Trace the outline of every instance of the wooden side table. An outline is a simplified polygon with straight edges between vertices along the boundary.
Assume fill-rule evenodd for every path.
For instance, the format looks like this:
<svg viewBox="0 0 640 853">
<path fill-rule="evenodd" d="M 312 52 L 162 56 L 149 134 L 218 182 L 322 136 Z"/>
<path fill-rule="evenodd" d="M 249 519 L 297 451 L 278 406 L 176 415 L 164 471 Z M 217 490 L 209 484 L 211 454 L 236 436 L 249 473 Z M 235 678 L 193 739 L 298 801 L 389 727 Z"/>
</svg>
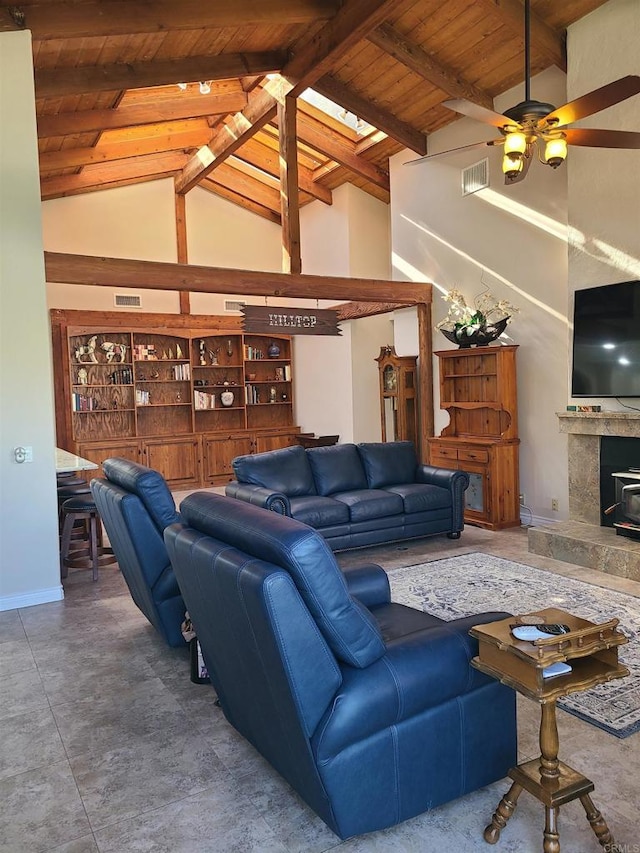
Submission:
<svg viewBox="0 0 640 853">
<path fill-rule="evenodd" d="M 557 698 L 630 674 L 628 669 L 618 663 L 617 647 L 627 642 L 627 638 L 617 629 L 618 620 L 595 624 L 555 608 L 548 608 L 529 615 L 543 617 L 545 623 L 564 623 L 570 627 L 570 633 L 529 642 L 516 640 L 511 633 L 514 617 L 474 627 L 469 633 L 479 641 L 479 654 L 472 662 L 474 666 L 541 704 L 540 745 L 541 757 L 516 766 L 508 772 L 513 784 L 501 800 L 483 836 L 488 843 L 495 844 L 516 807 L 518 799 L 524 789 L 545 805 L 544 853 L 560 853 L 560 844 L 557 820 L 560 806 L 575 799 L 580 799 L 589 822 L 602 847 L 615 843 L 605 820 L 589 796 L 594 789 L 594 783 L 558 759 L 559 743 L 556 715 Z M 567 674 L 545 678 L 542 670 L 557 662 L 569 663 L 572 669 Z"/>
</svg>

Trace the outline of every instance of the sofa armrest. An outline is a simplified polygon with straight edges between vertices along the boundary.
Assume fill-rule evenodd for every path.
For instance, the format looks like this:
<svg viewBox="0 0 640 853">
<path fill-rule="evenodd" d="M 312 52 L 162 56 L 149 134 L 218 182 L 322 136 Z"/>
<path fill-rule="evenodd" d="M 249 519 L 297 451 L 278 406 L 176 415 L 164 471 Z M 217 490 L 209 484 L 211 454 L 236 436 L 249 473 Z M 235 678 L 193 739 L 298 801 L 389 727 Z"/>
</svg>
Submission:
<svg viewBox="0 0 640 853">
<path fill-rule="evenodd" d="M 383 568 L 376 564 L 366 564 L 359 566 L 342 568 L 350 595 L 354 596 L 367 608 L 390 603 L 390 589 L 388 577 Z"/>
<path fill-rule="evenodd" d="M 464 493 L 469 484 L 469 476 L 467 472 L 422 464 L 417 466 L 416 473 L 416 482 L 429 484 L 448 489 L 452 496 L 452 509 L 453 521 L 452 532 L 461 531 L 464 527 Z"/>
<path fill-rule="evenodd" d="M 253 505 L 257 506 L 291 517 L 291 511 L 289 499 L 285 494 L 279 492 L 275 492 L 267 488 L 257 485 L 240 483 L 234 480 L 225 487 L 225 492 L 226 496 L 244 501 Z"/>
<path fill-rule="evenodd" d="M 319 761 L 328 761 L 349 745 L 362 741 L 376 733 L 457 697 L 491 683 L 492 679 L 474 669 L 469 661 L 477 654 L 477 642 L 468 636 L 468 620 L 461 620 L 410 634 L 389 644 L 386 655 L 361 671 L 346 665 L 342 667 L 343 681 L 329 710 L 314 733 L 314 744 Z M 483 623 L 485 614 L 471 618 L 470 625 Z M 489 621 L 493 621 L 495 614 L 490 614 Z"/>
</svg>

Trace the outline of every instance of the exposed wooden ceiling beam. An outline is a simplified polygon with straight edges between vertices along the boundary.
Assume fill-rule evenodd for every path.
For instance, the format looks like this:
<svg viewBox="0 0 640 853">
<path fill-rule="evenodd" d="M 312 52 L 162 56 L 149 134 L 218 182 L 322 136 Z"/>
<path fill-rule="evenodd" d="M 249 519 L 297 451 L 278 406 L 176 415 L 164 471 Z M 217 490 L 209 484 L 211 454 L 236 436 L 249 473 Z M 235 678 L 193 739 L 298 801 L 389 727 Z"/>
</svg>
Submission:
<svg viewBox="0 0 640 853">
<path fill-rule="evenodd" d="M 214 175 L 205 178 L 198 184 L 199 188 L 207 191 L 251 212 L 280 226 L 281 222 L 279 213 L 258 203 L 254 200 L 240 193 L 234 191 L 215 180 L 215 172 Z"/>
<path fill-rule="evenodd" d="M 81 173 L 48 178 L 41 181 L 41 196 L 44 200 L 98 190 L 121 185 L 156 179 L 174 174 L 181 169 L 188 157 L 184 154 L 171 153 L 158 156 L 132 158 L 119 162 L 86 167 Z"/>
<path fill-rule="evenodd" d="M 227 163 L 222 163 L 216 171 L 210 175 L 214 182 L 228 188 L 237 194 L 253 200 L 262 206 L 269 209 L 275 213 L 280 215 L 280 193 L 276 182 L 262 181 L 258 178 L 234 167 Z"/>
<path fill-rule="evenodd" d="M 220 293 L 267 296 L 374 302 L 394 302 L 404 305 L 423 303 L 429 304 L 432 300 L 432 285 L 428 283 L 386 281 L 382 280 L 279 273 L 186 265 L 171 263 L 44 252 L 46 281 L 71 284 L 152 289 L 173 291 L 186 290 L 191 292 Z"/>
<path fill-rule="evenodd" d="M 279 152 L 277 147 L 274 149 L 251 138 L 233 156 L 238 160 L 243 161 L 261 170 L 274 177 L 279 177 Z M 298 179 L 299 189 L 328 205 L 332 204 L 332 192 L 314 181 L 312 171 L 298 162 Z"/>
<path fill-rule="evenodd" d="M 330 132 L 327 128 L 313 122 L 301 114 L 298 121 L 298 139 L 325 155 L 356 174 L 389 191 L 389 175 L 385 170 L 359 156 L 355 152 L 355 144 L 346 139 L 340 141 L 339 134 Z"/>
<path fill-rule="evenodd" d="M 293 58 L 282 68 L 281 76 L 289 82 L 282 86 L 281 97 L 293 94 L 298 95 L 327 72 L 331 66 L 393 11 L 402 7 L 408 0 L 346 0 L 340 10 L 330 22 L 310 40 L 302 40 L 293 46 L 290 52 Z M 241 113 L 236 113 L 230 122 L 231 128 L 227 138 L 227 148 L 222 146 L 223 139 L 217 134 L 212 141 L 211 158 L 196 155 L 188 164 L 178 183 L 178 191 L 185 193 L 214 168 L 215 160 L 225 156 L 228 147 L 236 149 L 272 118 L 276 110 L 276 99 L 268 92 L 264 91 L 255 97 Z"/>
<path fill-rule="evenodd" d="M 532 10 L 530 16 L 531 38 L 531 45 L 534 52 L 543 54 L 550 64 L 556 64 L 562 71 L 567 71 L 566 42 L 566 32 L 559 33 L 538 17 Z M 498 14 L 503 24 L 510 29 L 514 36 L 524 40 L 524 6 L 520 0 L 479 0 L 491 11 Z"/>
<path fill-rule="evenodd" d="M 263 74 L 280 71 L 285 60 L 285 54 L 280 51 L 225 54 L 213 56 L 186 57 L 182 59 L 59 68 L 41 68 L 35 70 L 35 89 L 37 98 L 58 97 L 100 91 L 115 91 L 206 80 L 219 80 L 238 77 L 248 74 Z M 81 8 L 83 4 L 74 4 L 74 8 Z M 138 6 L 130 2 L 130 6 Z"/>
<path fill-rule="evenodd" d="M 44 40 L 98 36 L 122 36 L 134 33 L 147 33 L 254 25 L 310 23 L 331 18 L 340 6 L 338 0 L 236 0 L 232 3 L 204 3 L 199 0 L 147 0 L 143 3 L 124 0 L 93 2 L 41 2 L 0 8 L 0 31 L 11 31 L 19 29 L 30 29 L 34 40 Z"/>
<path fill-rule="evenodd" d="M 204 126 L 181 132 L 172 132 L 169 125 L 161 136 L 152 136 L 145 139 L 116 142 L 89 147 L 47 152 L 40 154 L 40 172 L 44 173 L 82 166 L 126 159 L 134 157 L 171 151 L 194 149 L 206 144 L 211 132 L 205 121 Z"/>
<path fill-rule="evenodd" d="M 88 110 L 39 116 L 37 120 L 39 138 L 53 137 L 108 130 L 186 118 L 225 114 L 242 110 L 247 102 L 247 94 L 238 88 L 238 91 L 206 95 L 190 95 L 178 93 L 175 98 L 168 98 L 140 105 L 120 106 L 115 109 Z"/>
<path fill-rule="evenodd" d="M 353 92 L 333 77 L 325 75 L 314 84 L 314 89 L 378 129 L 383 131 L 409 149 L 419 154 L 426 154 L 427 150 L 426 136 L 409 125 L 401 121 L 387 111 Z"/>
<path fill-rule="evenodd" d="M 300 227 L 296 124 L 297 102 L 295 97 L 287 97 L 284 102 L 278 104 L 279 147 L 280 157 L 280 211 L 282 223 L 282 271 L 286 273 L 302 273 L 302 267 L 300 237 Z"/>
<path fill-rule="evenodd" d="M 392 312 L 403 306 L 400 306 L 396 303 L 383 302 L 377 303 L 347 302 L 336 307 L 339 321 L 344 321 L 351 320 Z"/>
<path fill-rule="evenodd" d="M 294 85 L 289 94 L 298 96 L 307 88 L 333 69 L 356 44 L 365 38 L 391 14 L 399 14 L 405 6 L 410 5 L 414 0 L 346 0 L 339 12 L 317 33 L 300 41 L 291 51 L 292 58 L 280 73 Z"/>
<path fill-rule="evenodd" d="M 247 107 L 241 112 L 234 114 L 228 122 L 217 129 L 206 148 L 196 154 L 188 162 L 176 183 L 176 190 L 181 193 L 187 192 L 226 158 L 232 154 L 250 137 L 274 117 L 276 110 L 277 102 L 266 90 L 258 89 L 250 93 Z"/>
<path fill-rule="evenodd" d="M 489 109 L 493 109 L 493 100 L 488 93 L 462 78 L 457 72 L 438 61 L 420 46 L 409 41 L 391 25 L 384 23 L 367 37 L 370 41 L 405 66 L 450 96 L 456 98 L 466 98 Z"/>
</svg>

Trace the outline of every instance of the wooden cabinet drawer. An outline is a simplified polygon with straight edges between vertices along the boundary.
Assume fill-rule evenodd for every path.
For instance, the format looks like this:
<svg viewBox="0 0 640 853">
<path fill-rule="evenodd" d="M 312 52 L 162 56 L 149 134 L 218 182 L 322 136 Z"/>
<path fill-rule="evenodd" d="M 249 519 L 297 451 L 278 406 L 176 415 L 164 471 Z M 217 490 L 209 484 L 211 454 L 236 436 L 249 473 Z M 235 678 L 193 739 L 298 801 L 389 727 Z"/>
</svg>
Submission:
<svg viewBox="0 0 640 853">
<path fill-rule="evenodd" d="M 430 449 L 430 456 L 433 461 L 438 460 L 454 460 L 458 459 L 459 451 L 454 447 L 434 445 Z"/>
<path fill-rule="evenodd" d="M 489 460 L 489 454 L 487 450 L 479 449 L 462 449 L 462 448 L 457 451 L 457 458 L 462 461 L 466 461 L 487 463 Z"/>
</svg>

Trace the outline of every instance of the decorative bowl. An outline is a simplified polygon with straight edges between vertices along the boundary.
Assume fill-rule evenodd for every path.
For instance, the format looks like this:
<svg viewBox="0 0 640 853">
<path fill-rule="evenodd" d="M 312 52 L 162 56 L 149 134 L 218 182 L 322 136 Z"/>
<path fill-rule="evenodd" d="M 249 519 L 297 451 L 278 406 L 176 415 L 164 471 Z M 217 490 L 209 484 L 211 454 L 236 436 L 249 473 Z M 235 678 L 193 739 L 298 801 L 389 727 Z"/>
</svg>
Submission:
<svg viewBox="0 0 640 853">
<path fill-rule="evenodd" d="M 456 330 L 439 329 L 450 342 L 457 344 L 461 348 L 466 348 L 474 346 L 484 346 L 494 341 L 505 331 L 509 318 L 508 316 L 496 322 L 476 329 L 471 334 L 467 334 L 466 327 L 461 327 Z"/>
</svg>

